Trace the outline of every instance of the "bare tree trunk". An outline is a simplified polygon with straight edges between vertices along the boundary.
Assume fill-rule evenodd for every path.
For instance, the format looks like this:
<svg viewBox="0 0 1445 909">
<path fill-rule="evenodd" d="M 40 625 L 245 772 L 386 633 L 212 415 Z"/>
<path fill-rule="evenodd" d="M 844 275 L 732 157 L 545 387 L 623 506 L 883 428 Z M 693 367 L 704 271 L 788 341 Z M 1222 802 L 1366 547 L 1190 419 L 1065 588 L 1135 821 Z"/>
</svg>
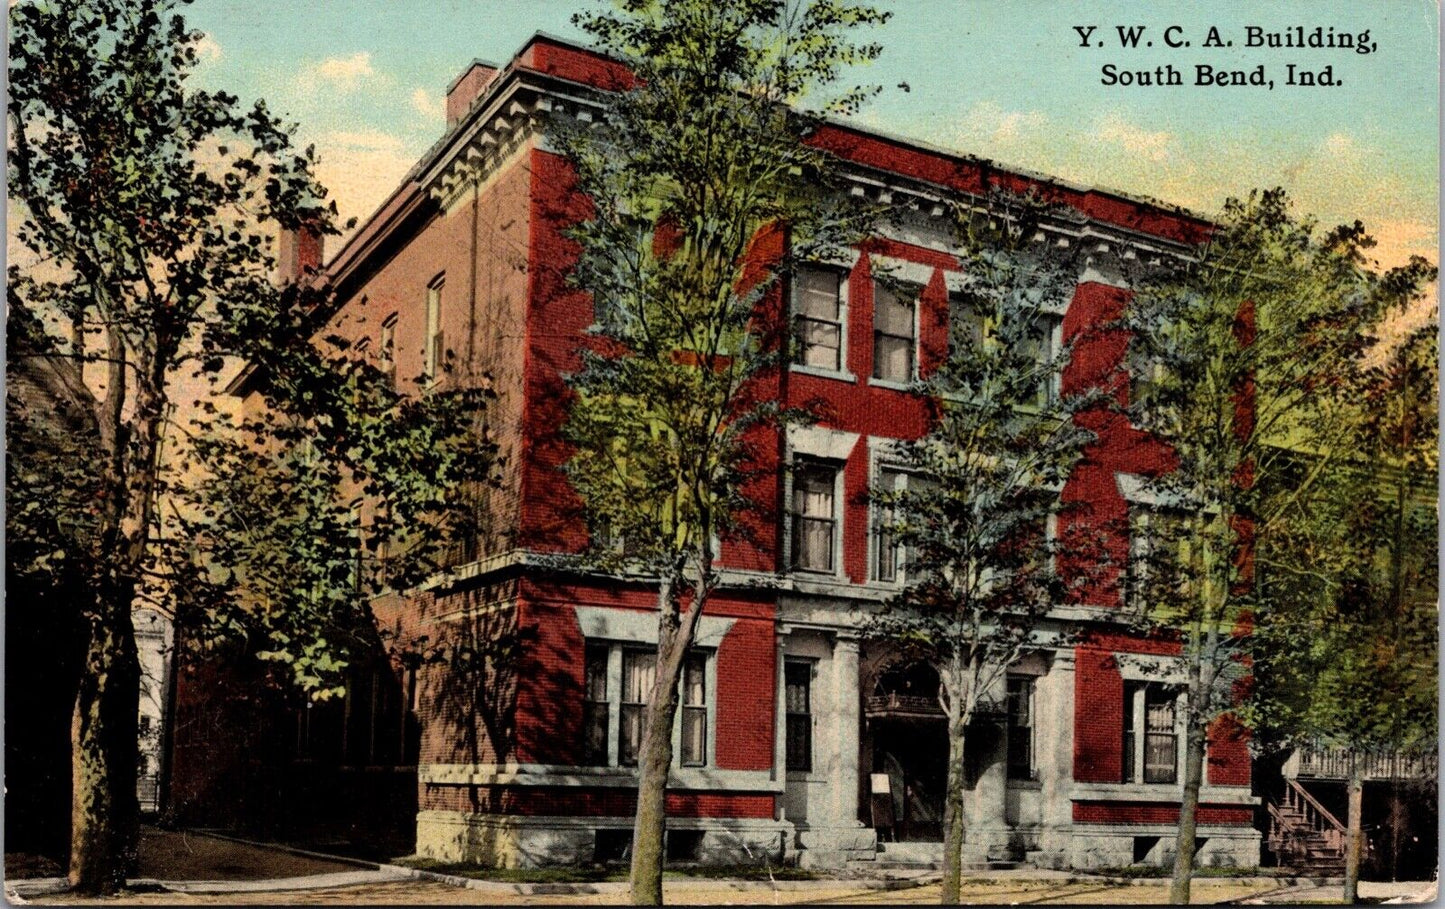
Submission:
<svg viewBox="0 0 1445 909">
<path fill-rule="evenodd" d="M 123 606 L 113 603 L 99 604 L 101 614 L 91 619 L 84 669 L 81 677 L 72 720 L 72 806 L 69 878 L 72 889 L 79 894 L 111 894 L 122 888 L 135 857 L 138 810 L 136 793 L 137 727 L 140 670 L 127 599 Z"/>
<path fill-rule="evenodd" d="M 673 756 L 672 733 L 677 708 L 676 677 L 664 685 L 664 660 L 660 653 L 654 698 L 644 711 L 644 727 L 639 759 L 639 775 L 637 805 L 633 834 L 630 879 L 632 903 L 636 905 L 661 905 L 666 811 L 665 800 L 667 779 Z"/>
<path fill-rule="evenodd" d="M 1168 901 L 1172 904 L 1188 904 L 1195 857 L 1198 806 L 1203 774 L 1206 737 L 1205 720 L 1198 712 L 1196 706 L 1204 696 L 1199 681 L 1201 670 L 1197 662 L 1191 665 L 1190 703 L 1187 714 L 1185 767 L 1173 872 Z"/>
<path fill-rule="evenodd" d="M 966 784 L 965 765 L 966 725 L 963 721 L 962 705 L 950 706 L 948 718 L 949 749 L 944 814 L 944 867 L 940 903 L 945 904 L 958 904 L 961 900 L 962 851 L 965 836 L 964 803 Z"/>
<path fill-rule="evenodd" d="M 679 683 L 686 655 L 694 639 L 699 617 L 706 599 L 708 579 L 701 579 L 695 586 L 693 603 L 686 614 L 679 619 L 681 578 L 677 577 L 665 584 L 659 594 L 660 615 L 657 660 L 652 694 L 644 711 L 644 726 L 638 760 L 638 793 L 633 835 L 630 874 L 631 901 L 636 905 L 662 905 L 667 779 L 673 758 L 672 735 L 677 713 Z"/>
<path fill-rule="evenodd" d="M 1347 785 L 1348 796 L 1345 859 L 1345 867 L 1342 902 L 1346 904 L 1354 904 L 1358 897 L 1358 886 L 1363 843 L 1362 828 L 1362 801 L 1363 781 L 1356 757 L 1352 756 L 1351 769 Z"/>
</svg>

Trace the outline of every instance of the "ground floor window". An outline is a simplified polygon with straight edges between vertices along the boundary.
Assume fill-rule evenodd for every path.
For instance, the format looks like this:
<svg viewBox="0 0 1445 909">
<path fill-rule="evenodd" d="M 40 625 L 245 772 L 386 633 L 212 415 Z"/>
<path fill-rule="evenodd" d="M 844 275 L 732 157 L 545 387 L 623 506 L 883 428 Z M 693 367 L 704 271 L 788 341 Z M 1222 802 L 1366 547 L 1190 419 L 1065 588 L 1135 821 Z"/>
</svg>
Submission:
<svg viewBox="0 0 1445 909">
<path fill-rule="evenodd" d="M 790 771 L 812 771 L 812 748 L 811 681 L 814 663 L 810 660 L 786 659 L 784 668 L 785 674 L 786 738 L 786 769 Z"/>
<path fill-rule="evenodd" d="M 1178 770 L 1179 716 L 1179 689 L 1175 686 L 1154 682 L 1130 682 L 1125 687 L 1122 777 L 1124 782 L 1173 783 L 1177 781 Z"/>
<path fill-rule="evenodd" d="M 586 645 L 583 676 L 581 764 L 592 766 L 636 766 L 642 745 L 646 709 L 656 680 L 657 654 L 652 647 L 593 641 Z M 698 650 L 689 653 L 683 663 L 677 723 L 674 729 L 674 753 L 680 766 L 701 767 L 709 764 L 709 739 L 713 704 L 710 651 Z"/>
<path fill-rule="evenodd" d="M 1026 676 L 1010 676 L 1007 680 L 1007 771 L 1009 780 L 1033 780 L 1037 778 L 1034 750 L 1034 678 Z"/>
</svg>

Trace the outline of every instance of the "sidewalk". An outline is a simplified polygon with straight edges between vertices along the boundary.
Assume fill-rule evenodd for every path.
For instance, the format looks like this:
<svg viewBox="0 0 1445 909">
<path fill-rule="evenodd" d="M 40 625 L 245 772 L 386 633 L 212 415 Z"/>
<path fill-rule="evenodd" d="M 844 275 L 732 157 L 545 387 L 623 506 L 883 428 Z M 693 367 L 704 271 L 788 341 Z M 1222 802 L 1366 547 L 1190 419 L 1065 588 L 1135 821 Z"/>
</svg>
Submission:
<svg viewBox="0 0 1445 909">
<path fill-rule="evenodd" d="M 328 855 L 221 835 L 147 830 L 142 837 L 141 876 L 130 881 L 130 893 L 98 902 L 133 904 L 475 904 L 479 905 L 542 904 L 603 905 L 627 901 L 626 882 L 522 883 L 476 879 Z M 876 904 L 937 903 L 939 873 L 907 870 L 870 878 L 774 881 L 668 877 L 664 885 L 666 902 L 681 904 Z M 999 904 L 1131 905 L 1166 902 L 1167 879 L 1119 879 L 1074 872 L 1022 869 L 969 873 L 964 880 L 964 902 Z M 1292 904 L 1339 901 L 1338 882 L 1252 877 L 1248 878 L 1197 878 L 1192 889 L 1195 903 Z M 96 901 L 67 897 L 64 878 L 6 881 L 7 895 L 19 902 L 83 904 Z M 1360 896 L 1372 902 L 1422 903 L 1435 899 L 1434 882 L 1361 883 Z"/>
</svg>

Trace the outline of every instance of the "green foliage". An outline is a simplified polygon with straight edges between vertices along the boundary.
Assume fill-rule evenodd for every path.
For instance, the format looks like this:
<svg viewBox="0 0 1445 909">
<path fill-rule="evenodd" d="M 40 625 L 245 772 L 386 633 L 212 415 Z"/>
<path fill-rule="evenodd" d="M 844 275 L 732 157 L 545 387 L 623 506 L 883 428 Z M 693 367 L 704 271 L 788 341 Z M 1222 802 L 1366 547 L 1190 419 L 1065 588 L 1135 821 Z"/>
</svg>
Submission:
<svg viewBox="0 0 1445 909">
<path fill-rule="evenodd" d="M 275 287 L 272 241 L 285 228 L 334 233 L 333 207 L 313 178 L 313 151 L 292 148 L 291 131 L 259 102 L 246 108 L 228 93 L 197 90 L 187 83 L 199 37 L 176 11 L 181 3 L 140 3 L 133 0 L 65 0 L 12 6 L 9 186 L 22 216 L 13 231 L 37 264 L 9 267 L 11 328 L 21 319 L 33 353 L 76 378 L 63 390 L 86 428 L 59 446 L 26 434 L 12 438 L 16 501 L 37 503 L 11 512 L 10 533 L 34 538 L 51 526 L 84 527 L 85 544 L 63 566 L 84 575 L 92 596 L 113 589 L 104 606 L 76 605 L 116 625 L 127 621 L 133 601 L 160 607 L 182 623 L 180 639 L 197 649 L 243 639 L 251 653 L 288 665 L 290 679 L 307 690 L 334 690 L 359 634 L 371 627 L 366 600 L 379 573 L 368 570 L 380 546 L 390 542 L 388 580 L 401 587 L 419 581 L 469 528 L 476 503 L 462 500 L 489 481 L 492 449 L 481 434 L 486 388 L 446 388 L 427 395 L 403 395 L 362 358 L 316 336 L 330 290 L 309 281 Z M 217 386 L 242 362 L 250 364 L 260 406 L 235 416 Z M 24 573 L 55 568 L 56 555 L 38 552 L 11 566 Z M 371 512 L 365 537 L 354 524 L 352 503 L 361 498 Z M 177 400 L 177 388 L 207 387 L 198 401 Z"/>
<path fill-rule="evenodd" d="M 601 564 L 672 576 L 690 559 L 695 575 L 710 575 L 713 540 L 742 533 L 739 517 L 756 504 L 741 492 L 757 469 L 749 431 L 780 416 L 775 401 L 748 393 L 749 383 L 777 367 L 787 340 L 765 333 L 758 306 L 792 262 L 827 257 L 863 234 L 867 212 L 849 206 L 828 158 L 804 142 L 818 120 L 787 109 L 833 83 L 843 65 L 874 59 L 878 46 L 852 44 L 849 31 L 887 18 L 862 7 L 830 2 L 791 4 L 767 0 L 722 4 L 664 0 L 621 3 L 618 11 L 581 14 L 576 21 L 606 51 L 624 61 L 639 80 L 635 88 L 608 98 L 595 126 L 558 124 L 559 144 L 576 167 L 576 189 L 591 201 L 591 213 L 571 234 L 582 249 L 572 280 L 591 294 L 595 306 L 597 343 L 583 354 L 584 367 L 569 380 L 577 395 L 565 433 L 577 452 L 567 468 L 593 523 L 593 559 Z M 827 101 L 829 110 L 851 110 L 868 92 L 853 90 Z"/>
<path fill-rule="evenodd" d="M 1230 708 L 1238 698 L 1233 684 L 1242 677 L 1240 624 L 1260 608 L 1251 555 L 1253 541 L 1269 536 L 1334 461 L 1357 444 L 1350 436 L 1350 395 L 1340 382 L 1367 348 L 1370 326 L 1406 286 L 1415 287 L 1425 275 L 1417 262 L 1382 277 L 1366 268 L 1365 252 L 1373 243 L 1359 223 L 1322 233 L 1312 220 L 1295 217 L 1285 193 L 1275 190 L 1228 202 L 1214 234 L 1195 259 L 1140 280 L 1122 323 L 1132 333 L 1128 358 L 1135 395 L 1129 413 L 1137 425 L 1169 443 L 1175 459 L 1174 468 L 1148 480 L 1146 487 L 1160 505 L 1146 516 L 1151 545 L 1135 552 L 1129 595 L 1142 622 L 1182 632 L 1187 655 L 1203 667 L 1202 690 L 1191 693 L 1190 713 L 1200 722 Z M 1310 470 L 1296 471 L 1298 452 L 1313 453 Z"/>
<path fill-rule="evenodd" d="M 1346 379 L 1354 402 L 1351 438 L 1356 448 L 1322 475 L 1314 490 L 1295 505 L 1276 531 L 1261 541 L 1259 563 L 1262 610 L 1252 643 L 1254 679 L 1248 716 L 1264 748 L 1316 744 L 1370 751 L 1433 749 L 1438 736 L 1438 512 L 1435 485 L 1438 469 L 1436 325 L 1412 333 L 1383 360 L 1353 371 Z M 1310 462 L 1302 458 L 1295 471 L 1309 470 Z"/>
<path fill-rule="evenodd" d="M 1045 528 L 1062 510 L 1056 495 L 1092 434 L 1074 423 L 1073 413 L 1096 405 L 1096 393 L 1061 396 L 1055 390 L 1068 357 L 1067 348 L 1051 356 L 1036 341 L 1071 297 L 1078 273 L 1072 255 L 1036 238 L 1049 209 L 1037 200 L 997 194 L 980 213 L 962 204 L 957 213 L 963 239 L 962 270 L 966 280 L 965 297 L 950 316 L 949 356 L 915 388 L 936 403 L 932 429 L 920 439 L 895 443 L 888 461 L 907 473 L 901 488 L 875 489 L 872 496 L 885 515 L 881 528 L 900 547 L 907 585 L 870 622 L 870 632 L 940 662 L 971 667 L 970 679 L 953 679 L 949 696 L 969 702 L 990 688 L 1029 645 L 1035 644 L 1038 620 L 1068 595 L 1060 574 L 1054 570 L 1055 543 Z"/>
</svg>

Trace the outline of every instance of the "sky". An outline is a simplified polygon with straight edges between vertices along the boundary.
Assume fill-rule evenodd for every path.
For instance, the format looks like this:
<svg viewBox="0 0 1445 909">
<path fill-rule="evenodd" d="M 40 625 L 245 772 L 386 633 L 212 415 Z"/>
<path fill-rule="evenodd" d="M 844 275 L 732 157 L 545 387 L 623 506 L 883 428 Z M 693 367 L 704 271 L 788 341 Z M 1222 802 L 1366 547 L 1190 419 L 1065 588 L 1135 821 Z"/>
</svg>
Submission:
<svg viewBox="0 0 1445 909">
<path fill-rule="evenodd" d="M 853 81 L 884 87 L 856 118 L 860 125 L 1073 181 L 1156 198 L 1210 215 L 1230 196 L 1280 184 L 1290 191 L 1300 211 L 1330 224 L 1361 219 L 1380 241 L 1376 256 L 1387 267 L 1418 253 L 1438 261 L 1439 114 L 1439 11 L 1437 0 L 1138 3 L 1101 0 L 874 0 L 894 17 L 869 35 L 885 48 L 877 63 L 851 71 Z M 537 30 L 582 41 L 571 13 L 597 5 L 583 0 L 341 0 L 298 4 L 291 0 L 197 0 L 186 16 L 205 33 L 197 82 L 257 99 L 298 124 L 298 138 L 317 147 L 321 176 L 345 216 L 365 217 L 380 204 L 412 164 L 443 133 L 445 88 L 476 57 L 503 65 Z M 1281 40 L 1370 35 L 1371 54 L 1350 48 L 1248 47 L 1250 25 Z M 1132 72 L 1173 66 L 1184 84 L 1177 86 L 1106 85 L 1105 65 Z M 1261 65 L 1274 87 L 1195 85 L 1198 65 L 1248 74 Z M 1290 63 L 1300 72 L 1329 69 L 1338 85 L 1309 87 L 1286 85 Z M 1122 47 L 1118 28 L 1145 27 L 1136 46 Z"/>
</svg>

